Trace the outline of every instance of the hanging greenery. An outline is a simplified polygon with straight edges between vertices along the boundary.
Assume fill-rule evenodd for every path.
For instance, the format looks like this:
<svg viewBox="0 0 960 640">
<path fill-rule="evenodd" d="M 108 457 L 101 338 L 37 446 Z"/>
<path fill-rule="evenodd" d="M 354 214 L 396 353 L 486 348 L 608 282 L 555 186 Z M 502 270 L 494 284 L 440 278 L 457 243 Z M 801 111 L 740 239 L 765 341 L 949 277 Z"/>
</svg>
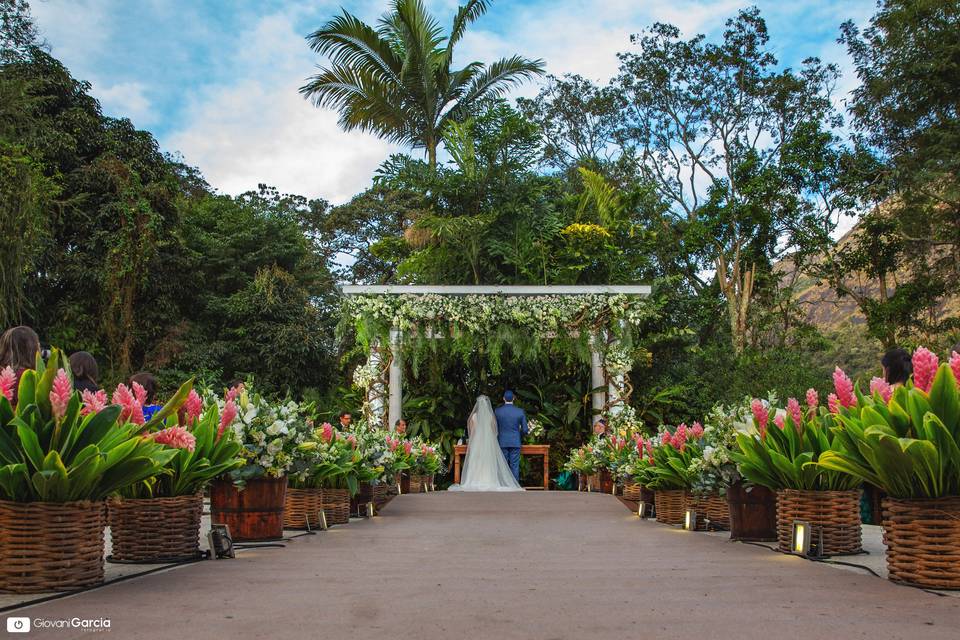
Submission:
<svg viewBox="0 0 960 640">
<path fill-rule="evenodd" d="M 646 298 L 618 294 L 524 296 L 381 294 L 353 296 L 346 299 L 345 321 L 353 321 L 358 342 L 368 349 L 377 340 L 389 345 L 390 328 L 400 329 L 402 337 L 401 349 L 415 370 L 426 355 L 443 351 L 461 357 L 465 362 L 479 354 L 483 356 L 492 374 L 499 374 L 505 353 L 513 360 L 532 361 L 551 353 L 561 353 L 588 363 L 592 346 L 608 360 L 616 361 L 620 370 L 628 371 L 637 328 L 656 314 L 656 305 Z"/>
</svg>

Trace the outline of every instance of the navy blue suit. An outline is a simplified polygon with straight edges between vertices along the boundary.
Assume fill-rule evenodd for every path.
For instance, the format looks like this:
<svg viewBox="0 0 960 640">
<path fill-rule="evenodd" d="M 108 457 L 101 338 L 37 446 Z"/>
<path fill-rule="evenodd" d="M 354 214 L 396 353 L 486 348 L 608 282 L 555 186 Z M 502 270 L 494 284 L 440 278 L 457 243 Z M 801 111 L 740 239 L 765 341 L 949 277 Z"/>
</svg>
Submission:
<svg viewBox="0 0 960 640">
<path fill-rule="evenodd" d="M 522 442 L 521 436 L 528 433 L 528 426 L 526 414 L 523 410 L 511 404 L 505 404 L 496 408 L 494 412 L 496 417 L 498 432 L 498 443 L 515 477 L 519 483 L 520 463 L 520 449 Z"/>
</svg>

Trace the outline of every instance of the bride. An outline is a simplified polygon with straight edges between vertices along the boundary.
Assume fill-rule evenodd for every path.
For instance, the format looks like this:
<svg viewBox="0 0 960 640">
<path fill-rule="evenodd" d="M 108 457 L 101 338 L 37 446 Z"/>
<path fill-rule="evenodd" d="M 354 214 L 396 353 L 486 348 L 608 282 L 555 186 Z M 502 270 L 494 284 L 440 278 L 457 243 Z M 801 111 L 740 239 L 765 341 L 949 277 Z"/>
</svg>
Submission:
<svg viewBox="0 0 960 640">
<path fill-rule="evenodd" d="M 514 477 L 498 443 L 497 432 L 497 423 L 489 397 L 481 395 L 477 400 L 467 424 L 469 444 L 465 458 L 460 484 L 450 486 L 449 491 L 524 491 Z"/>
</svg>

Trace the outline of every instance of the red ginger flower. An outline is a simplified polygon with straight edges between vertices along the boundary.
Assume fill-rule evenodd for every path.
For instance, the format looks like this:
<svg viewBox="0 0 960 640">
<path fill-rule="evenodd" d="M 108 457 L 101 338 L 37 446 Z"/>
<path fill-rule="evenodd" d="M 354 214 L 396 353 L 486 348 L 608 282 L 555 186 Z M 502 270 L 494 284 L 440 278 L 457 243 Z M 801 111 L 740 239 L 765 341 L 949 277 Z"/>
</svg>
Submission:
<svg viewBox="0 0 960 640">
<path fill-rule="evenodd" d="M 829 411 L 833 414 L 839 413 L 840 405 L 838 398 L 835 394 L 832 393 L 828 395 L 828 405 Z"/>
<path fill-rule="evenodd" d="M 182 426 L 174 426 L 162 430 L 155 433 L 151 436 L 154 441 L 172 448 L 183 449 L 194 451 L 196 443 L 196 437 Z"/>
<path fill-rule="evenodd" d="M 355 436 L 351 433 L 347 438 L 347 440 L 350 445 L 352 449 L 356 449 L 357 445 L 357 441 Z"/>
<path fill-rule="evenodd" d="M 137 382 L 133 382 L 131 386 L 132 386 L 132 391 L 138 402 L 141 406 L 147 405 L 147 392 L 145 388 Z"/>
<path fill-rule="evenodd" d="M 769 414 L 762 401 L 756 398 L 751 401 L 751 409 L 762 439 L 765 438 L 767 426 L 769 419 Z"/>
<path fill-rule="evenodd" d="M 81 415 L 87 415 L 93 413 L 98 413 L 107 407 L 108 401 L 107 393 L 103 390 L 99 390 L 94 393 L 88 390 L 84 390 L 81 395 L 83 406 L 81 410 Z"/>
<path fill-rule="evenodd" d="M 126 385 L 121 383 L 114 392 L 112 399 L 113 404 L 120 405 L 122 409 L 120 417 L 120 421 L 141 425 L 145 423 L 142 408 L 134 395 Z"/>
<path fill-rule="evenodd" d="M 893 388 L 885 379 L 878 377 L 873 377 L 870 382 L 870 388 L 871 394 L 878 393 L 885 403 L 889 401 L 893 393 Z"/>
<path fill-rule="evenodd" d="M 842 369 L 836 366 L 833 375 L 834 386 L 836 397 L 841 405 L 848 408 L 856 405 L 856 398 L 854 394 L 854 386 L 852 381 Z"/>
<path fill-rule="evenodd" d="M 960 355 L 955 351 L 953 351 L 949 360 L 949 364 L 952 370 L 958 387 L 960 387 Z"/>
<path fill-rule="evenodd" d="M 698 440 L 702 438 L 704 431 L 703 427 L 699 421 L 695 421 L 692 427 L 691 432 L 694 438 Z"/>
<path fill-rule="evenodd" d="M 777 413 L 774 417 L 774 422 L 779 429 L 783 430 L 785 427 L 785 415 Z"/>
<path fill-rule="evenodd" d="M 652 459 L 654 449 L 653 444 L 651 440 L 647 440 L 645 444 L 645 448 L 647 453 L 651 458 Z"/>
<path fill-rule="evenodd" d="M 325 443 L 330 443 L 334 437 L 334 433 L 332 425 L 328 422 L 324 422 L 321 427 L 322 432 L 321 437 Z"/>
<path fill-rule="evenodd" d="M 54 419 L 58 422 L 64 417 L 67 411 L 68 405 L 73 393 L 73 386 L 71 381 L 65 370 L 61 368 L 58 371 L 49 394 L 49 400 L 51 404 L 51 408 Z"/>
<path fill-rule="evenodd" d="M 192 389 L 191 390 L 184 404 L 185 412 L 188 424 L 193 424 L 200 416 L 202 412 L 203 406 L 202 400 L 196 390 Z"/>
<path fill-rule="evenodd" d="M 661 439 L 661 445 L 668 445 L 673 446 L 673 438 L 668 430 L 662 434 Z"/>
<path fill-rule="evenodd" d="M 244 384 L 242 383 L 230 388 L 225 395 L 225 401 L 235 400 L 245 388 Z"/>
<path fill-rule="evenodd" d="M 913 354 L 912 359 L 914 385 L 918 388 L 925 392 L 929 392 L 931 387 L 939 365 L 939 360 L 936 354 L 923 347 L 919 347 Z"/>
<path fill-rule="evenodd" d="M 13 393 L 17 380 L 16 373 L 11 366 L 6 366 L 0 373 L 0 395 L 3 395 L 9 402 L 13 403 Z"/>
<path fill-rule="evenodd" d="M 238 414 L 238 410 L 235 401 L 231 399 L 225 403 L 220 419 L 220 423 L 217 434 L 218 439 L 221 437 L 224 431 L 236 418 Z"/>
<path fill-rule="evenodd" d="M 678 427 L 674 435 L 674 446 L 678 445 L 681 447 L 686 443 L 687 439 L 687 426 L 685 423 L 681 423 Z"/>
<path fill-rule="evenodd" d="M 404 444 L 404 451 L 406 455 L 411 455 L 412 453 L 412 449 L 413 443 L 410 441 L 405 441 Z"/>
<path fill-rule="evenodd" d="M 809 388 L 806 393 L 806 402 L 808 407 L 812 412 L 816 412 L 819 404 L 819 400 L 817 391 L 813 388 Z"/>
<path fill-rule="evenodd" d="M 802 428 L 803 420 L 803 415 L 801 407 L 797 399 L 792 397 L 788 399 L 787 406 L 787 412 L 794 423 L 795 427 L 798 431 Z"/>
</svg>

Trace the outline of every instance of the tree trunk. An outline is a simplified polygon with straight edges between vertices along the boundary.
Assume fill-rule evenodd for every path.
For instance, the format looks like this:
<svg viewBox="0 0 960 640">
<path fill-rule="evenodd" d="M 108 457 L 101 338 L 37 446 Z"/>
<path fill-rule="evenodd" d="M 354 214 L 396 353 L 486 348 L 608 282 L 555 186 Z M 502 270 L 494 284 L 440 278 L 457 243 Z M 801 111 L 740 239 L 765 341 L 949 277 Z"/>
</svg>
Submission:
<svg viewBox="0 0 960 640">
<path fill-rule="evenodd" d="M 746 346 L 748 327 L 748 317 L 754 282 L 754 266 L 744 270 L 740 265 L 739 246 L 734 255 L 731 274 L 725 256 L 719 255 L 716 260 L 718 282 L 722 292 L 726 298 L 727 304 L 728 320 L 730 325 L 732 346 L 737 355 L 742 354 Z"/>
<path fill-rule="evenodd" d="M 427 142 L 428 163 L 431 170 L 435 170 L 437 163 L 437 143 L 431 140 Z"/>
</svg>

